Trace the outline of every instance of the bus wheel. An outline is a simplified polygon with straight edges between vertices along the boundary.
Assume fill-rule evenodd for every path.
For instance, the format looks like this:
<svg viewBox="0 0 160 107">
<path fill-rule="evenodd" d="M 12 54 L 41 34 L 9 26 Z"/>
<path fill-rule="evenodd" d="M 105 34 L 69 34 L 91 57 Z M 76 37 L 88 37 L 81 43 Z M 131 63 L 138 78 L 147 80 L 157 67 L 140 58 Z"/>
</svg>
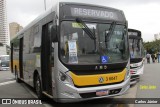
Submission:
<svg viewBox="0 0 160 107">
<path fill-rule="evenodd" d="M 40 98 L 41 100 L 42 96 L 42 92 L 41 83 L 39 75 L 37 75 L 35 79 L 35 88 L 38 98 Z"/>
</svg>

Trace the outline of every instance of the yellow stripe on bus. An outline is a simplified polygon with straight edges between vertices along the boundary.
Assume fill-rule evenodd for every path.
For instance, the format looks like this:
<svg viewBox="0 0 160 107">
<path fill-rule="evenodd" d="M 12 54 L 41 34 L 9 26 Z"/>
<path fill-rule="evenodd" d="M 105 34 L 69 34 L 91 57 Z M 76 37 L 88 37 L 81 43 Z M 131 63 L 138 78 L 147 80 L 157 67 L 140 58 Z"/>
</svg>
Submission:
<svg viewBox="0 0 160 107">
<path fill-rule="evenodd" d="M 19 60 L 13 60 L 13 70 L 15 70 L 15 65 L 17 67 L 17 71 L 19 71 Z"/>
<path fill-rule="evenodd" d="M 116 73 L 104 74 L 88 75 L 77 75 L 72 72 L 70 72 L 71 78 L 72 78 L 75 85 L 78 86 L 84 86 L 93 85 L 106 84 L 120 82 L 124 80 L 125 78 L 126 70 L 125 68 L 122 72 Z"/>
</svg>

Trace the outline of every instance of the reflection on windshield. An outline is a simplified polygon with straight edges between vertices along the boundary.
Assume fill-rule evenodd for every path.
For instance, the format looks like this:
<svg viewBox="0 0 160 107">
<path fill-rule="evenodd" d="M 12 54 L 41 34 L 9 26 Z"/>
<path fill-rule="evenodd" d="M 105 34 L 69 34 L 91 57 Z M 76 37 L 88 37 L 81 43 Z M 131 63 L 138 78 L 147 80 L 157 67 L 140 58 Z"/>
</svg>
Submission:
<svg viewBox="0 0 160 107">
<path fill-rule="evenodd" d="M 129 45 L 130 49 L 130 57 L 133 58 L 139 58 L 143 57 L 142 46 L 142 41 L 139 39 L 129 39 L 129 41 L 130 47 Z"/>
<path fill-rule="evenodd" d="M 114 31 L 113 32 L 110 37 L 109 41 L 106 42 L 105 39 L 106 34 L 109 32 L 110 24 L 89 23 L 83 22 L 87 25 L 87 29 L 89 28 L 92 33 L 95 34 L 95 38 L 97 39 L 91 39 L 89 35 L 86 33 L 84 29 L 86 28 L 80 23 L 68 21 L 64 21 L 61 25 L 61 29 L 60 48 L 61 46 L 60 52 L 61 60 L 66 63 L 71 64 L 93 64 L 108 63 L 112 63 L 126 61 L 128 58 L 128 42 L 126 33 L 124 29 L 125 29 L 125 26 L 121 25 L 115 25 Z M 94 47 L 96 46 L 97 48 Z M 107 48 L 106 46 L 107 44 Z"/>
</svg>

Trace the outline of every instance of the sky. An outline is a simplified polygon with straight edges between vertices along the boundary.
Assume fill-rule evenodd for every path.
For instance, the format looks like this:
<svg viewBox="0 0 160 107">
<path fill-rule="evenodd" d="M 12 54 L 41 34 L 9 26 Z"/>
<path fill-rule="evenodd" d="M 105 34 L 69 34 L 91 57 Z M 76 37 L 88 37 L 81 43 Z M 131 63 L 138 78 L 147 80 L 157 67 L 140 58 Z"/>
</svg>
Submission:
<svg viewBox="0 0 160 107">
<path fill-rule="evenodd" d="M 84 2 L 92 4 L 101 5 L 116 8 L 122 10 L 123 10 L 127 20 L 128 20 L 128 27 L 134 29 L 140 30 L 142 33 L 142 37 L 145 42 L 154 40 L 154 34 L 156 34 L 160 33 L 160 0 L 73 0 L 72 1 L 77 2 Z M 7 15 L 8 23 L 15 22 L 19 23 L 20 25 L 24 27 L 37 17 L 44 12 L 45 12 L 44 5 L 44 0 L 6 0 L 7 10 Z M 55 2 L 57 0 L 46 0 L 46 5 L 47 9 L 50 9 Z M 70 1 L 72 0 L 63 0 L 64 1 Z"/>
</svg>

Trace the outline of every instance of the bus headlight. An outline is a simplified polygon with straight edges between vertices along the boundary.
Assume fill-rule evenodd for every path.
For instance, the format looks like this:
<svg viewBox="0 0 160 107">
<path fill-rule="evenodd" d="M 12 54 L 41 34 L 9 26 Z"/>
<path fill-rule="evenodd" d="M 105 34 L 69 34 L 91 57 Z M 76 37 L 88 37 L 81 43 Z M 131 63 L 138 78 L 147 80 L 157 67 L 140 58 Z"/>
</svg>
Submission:
<svg viewBox="0 0 160 107">
<path fill-rule="evenodd" d="M 60 72 L 59 73 L 59 80 L 63 82 L 64 83 L 69 83 L 67 84 L 71 83 L 70 84 L 72 83 L 70 78 L 66 73 Z"/>
<path fill-rule="evenodd" d="M 67 77 L 65 77 L 67 76 L 62 73 L 60 73 L 60 79 L 61 81 L 65 81 Z"/>
</svg>

